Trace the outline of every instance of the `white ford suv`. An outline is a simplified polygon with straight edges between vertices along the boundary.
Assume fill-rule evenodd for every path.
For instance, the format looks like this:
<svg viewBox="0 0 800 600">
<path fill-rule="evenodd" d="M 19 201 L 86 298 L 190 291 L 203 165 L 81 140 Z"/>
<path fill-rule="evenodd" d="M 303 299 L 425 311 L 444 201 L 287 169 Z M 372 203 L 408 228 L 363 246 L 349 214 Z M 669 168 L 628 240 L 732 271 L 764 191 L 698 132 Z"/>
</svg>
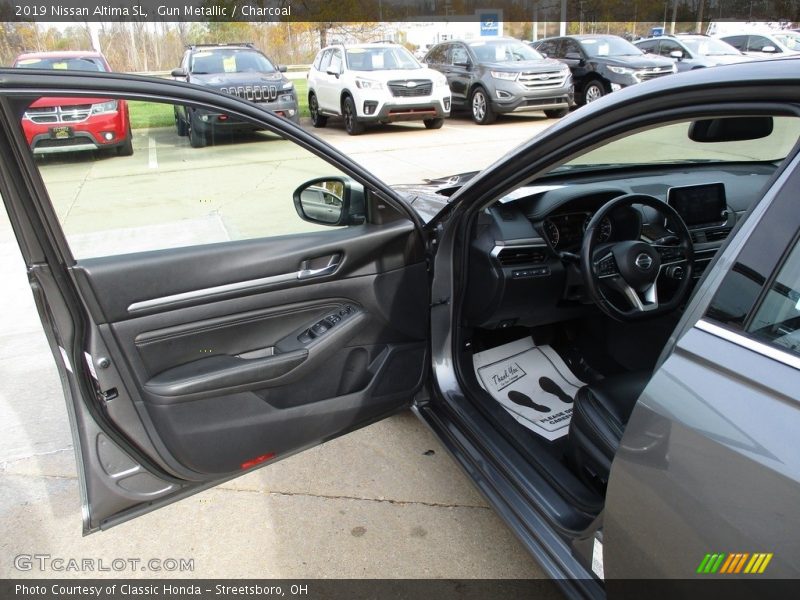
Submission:
<svg viewBox="0 0 800 600">
<path fill-rule="evenodd" d="M 423 66 L 402 46 L 389 43 L 369 43 L 353 45 L 332 45 L 321 50 L 316 57 L 308 73 L 308 99 L 312 122 L 315 127 L 325 127 L 329 116 L 342 116 L 348 133 L 353 136 L 361 133 L 367 123 L 386 123 L 398 121 L 422 120 L 427 129 L 441 128 L 445 117 L 450 115 L 451 95 L 446 78 L 440 73 Z"/>
</svg>

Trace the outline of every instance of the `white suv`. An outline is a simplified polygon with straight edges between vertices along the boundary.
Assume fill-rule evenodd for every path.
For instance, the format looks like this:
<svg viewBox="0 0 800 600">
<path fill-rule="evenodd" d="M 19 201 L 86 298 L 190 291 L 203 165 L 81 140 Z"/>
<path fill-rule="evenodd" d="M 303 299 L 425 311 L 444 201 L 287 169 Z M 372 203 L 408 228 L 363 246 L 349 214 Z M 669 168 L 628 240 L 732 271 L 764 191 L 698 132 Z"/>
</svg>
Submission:
<svg viewBox="0 0 800 600">
<path fill-rule="evenodd" d="M 450 112 L 451 96 L 446 78 L 440 73 L 423 66 L 403 46 L 387 43 L 371 43 L 354 45 L 333 45 L 320 50 L 308 74 L 308 99 L 312 122 L 315 127 L 324 127 L 329 116 L 342 116 L 348 133 L 353 136 L 361 133 L 367 123 L 386 123 L 398 121 L 422 120 L 427 129 L 439 129 Z"/>
</svg>

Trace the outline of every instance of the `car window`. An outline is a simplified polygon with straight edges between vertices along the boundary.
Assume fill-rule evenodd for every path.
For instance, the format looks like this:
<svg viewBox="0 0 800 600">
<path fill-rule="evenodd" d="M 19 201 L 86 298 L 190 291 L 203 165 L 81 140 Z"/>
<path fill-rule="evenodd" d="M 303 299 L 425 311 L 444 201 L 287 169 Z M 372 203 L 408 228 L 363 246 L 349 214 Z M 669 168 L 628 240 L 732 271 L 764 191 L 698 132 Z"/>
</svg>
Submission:
<svg viewBox="0 0 800 600">
<path fill-rule="evenodd" d="M 616 56 L 637 56 L 642 54 L 641 50 L 625 39 L 613 36 L 608 37 L 586 38 L 581 38 L 581 45 L 587 55 L 591 57 Z"/>
<path fill-rule="evenodd" d="M 767 37 L 755 35 L 750 35 L 748 39 L 747 46 L 748 51 L 756 51 L 758 52 L 763 51 L 763 48 L 769 46 L 775 48 L 776 52 L 781 52 L 781 49 L 777 47 L 775 43 L 770 40 Z"/>
<path fill-rule="evenodd" d="M 675 123 L 641 131 L 610 142 L 569 161 L 557 169 L 575 170 L 614 166 L 705 163 L 712 162 L 721 163 L 747 161 L 759 162 L 783 160 L 800 138 L 800 118 L 775 116 L 772 131 L 768 136 L 750 140 L 725 142 L 697 142 L 689 138 L 691 122 Z"/>
<path fill-rule="evenodd" d="M 460 44 L 453 44 L 450 54 L 450 63 L 454 65 L 459 64 L 463 64 L 469 62 L 469 56 L 467 51 L 465 47 Z"/>
<path fill-rule="evenodd" d="M 800 243 L 796 243 L 766 291 L 754 316 L 746 327 L 746 331 L 756 338 L 784 350 L 800 356 Z"/>
<path fill-rule="evenodd" d="M 670 53 L 674 51 L 680 51 L 686 54 L 681 46 L 677 43 L 671 40 L 662 40 L 659 49 L 659 54 L 666 57 L 670 57 Z"/>
<path fill-rule="evenodd" d="M 708 38 L 698 39 L 693 38 L 682 40 L 683 44 L 691 51 L 695 54 L 705 56 L 732 55 L 739 55 L 740 53 L 728 43 L 712 38 Z"/>
<path fill-rule="evenodd" d="M 324 55 L 324 51 L 320 51 L 316 56 L 315 59 L 312 64 L 314 69 L 319 70 L 323 55 Z"/>
<path fill-rule="evenodd" d="M 542 60 L 541 54 L 526 44 L 516 40 L 499 40 L 489 42 L 479 41 L 470 43 L 469 46 L 480 62 L 512 62 L 530 60 Z"/>
<path fill-rule="evenodd" d="M 320 62 L 319 71 L 326 71 L 330 64 L 333 51 L 330 49 L 325 50 Z"/>
<path fill-rule="evenodd" d="M 211 50 L 201 50 L 193 53 L 190 63 L 190 73 L 197 74 L 238 73 L 253 72 L 261 72 L 268 73 L 277 71 L 271 62 L 261 53 L 254 50 L 246 49 L 227 48 L 221 49 L 215 48 Z"/>
<path fill-rule="evenodd" d="M 348 66 L 351 70 L 358 71 L 401 70 L 410 70 L 423 68 L 408 50 L 399 46 L 387 46 L 383 47 L 364 47 L 348 48 L 345 53 Z"/>
<path fill-rule="evenodd" d="M 334 72 L 339 73 L 342 71 L 342 54 L 340 50 L 336 49 L 332 51 L 330 61 L 329 68 L 333 70 Z"/>
<path fill-rule="evenodd" d="M 446 45 L 438 45 L 432 49 L 426 58 L 426 62 L 429 64 L 442 64 L 446 63 Z"/>
<path fill-rule="evenodd" d="M 774 36 L 777 40 L 784 44 L 788 49 L 793 50 L 800 50 L 800 34 L 793 32 L 783 32 L 779 33 L 775 33 Z"/>
<path fill-rule="evenodd" d="M 535 49 L 542 54 L 545 54 L 550 57 L 558 57 L 562 55 L 559 52 L 559 40 L 543 40 Z"/>
<path fill-rule="evenodd" d="M 738 36 L 733 36 L 722 38 L 723 41 L 729 44 L 735 48 L 741 51 L 745 50 L 747 46 L 747 36 L 743 35 L 736 35 Z"/>
<path fill-rule="evenodd" d="M 14 67 L 21 68 L 39 69 L 93 71 L 104 72 L 107 70 L 102 60 L 98 58 L 88 57 L 47 57 L 45 58 L 23 58 L 19 59 L 14 63 Z"/>
<path fill-rule="evenodd" d="M 574 40 L 570 39 L 564 39 L 561 45 L 561 56 L 565 56 L 569 53 L 574 53 L 578 54 L 583 55 L 580 45 Z"/>
<path fill-rule="evenodd" d="M 647 53 L 651 53 L 655 51 L 658 44 L 658 40 L 653 40 L 651 41 L 647 41 L 636 44 L 641 50 Z"/>
<path fill-rule="evenodd" d="M 293 193 L 301 184 L 318 177 L 342 177 L 343 173 L 320 157 L 277 134 L 255 129 L 251 123 L 221 111 L 199 110 L 192 114 L 198 127 L 204 127 L 206 147 L 191 148 L 189 136 L 180 136 L 175 126 L 176 116 L 185 107 L 165 103 L 60 97 L 44 97 L 30 105 L 20 123 L 69 246 L 77 259 L 294 234 L 327 229 L 301 219 L 294 208 Z M 328 196 L 319 202 L 336 206 L 335 190 L 328 190 Z M 132 145 L 128 154 L 126 145 L 129 119 Z"/>
</svg>

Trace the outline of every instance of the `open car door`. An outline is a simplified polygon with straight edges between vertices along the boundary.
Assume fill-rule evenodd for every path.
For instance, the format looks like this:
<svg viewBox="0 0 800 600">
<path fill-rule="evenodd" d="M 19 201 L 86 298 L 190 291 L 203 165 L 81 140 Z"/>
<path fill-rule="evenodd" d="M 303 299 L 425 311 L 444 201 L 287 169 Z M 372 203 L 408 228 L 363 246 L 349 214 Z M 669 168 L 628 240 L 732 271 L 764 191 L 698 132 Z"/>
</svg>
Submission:
<svg viewBox="0 0 800 600">
<path fill-rule="evenodd" d="M 129 76 L 3 70 L 0 86 L 0 190 L 26 264 L 35 301 L 62 379 L 82 484 L 85 533 L 107 528 L 367 424 L 406 407 L 423 384 L 427 361 L 428 279 L 421 223 L 390 189 L 335 150 L 268 110 L 271 91 L 237 97 L 183 84 Z M 125 102 L 133 125 L 133 156 L 115 151 L 114 132 L 104 129 L 102 118 L 122 111 Z M 180 110 L 188 110 L 204 128 L 208 147 L 195 149 L 170 120 Z M 43 97 L 72 100 L 41 103 L 30 106 Z M 320 209 L 319 198 L 336 198 Z"/>
</svg>

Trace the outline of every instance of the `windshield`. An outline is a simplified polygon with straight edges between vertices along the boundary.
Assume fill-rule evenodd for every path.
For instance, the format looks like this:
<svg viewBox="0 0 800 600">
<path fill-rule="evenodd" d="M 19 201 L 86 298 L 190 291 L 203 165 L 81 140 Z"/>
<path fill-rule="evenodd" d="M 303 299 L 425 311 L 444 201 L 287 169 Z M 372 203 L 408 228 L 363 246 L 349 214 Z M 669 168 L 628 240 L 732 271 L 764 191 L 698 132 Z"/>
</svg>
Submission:
<svg viewBox="0 0 800 600">
<path fill-rule="evenodd" d="M 634 56 L 643 55 L 642 51 L 631 43 L 621 38 L 615 37 L 604 37 L 600 38 L 587 38 L 579 40 L 581 45 L 589 57 L 606 56 Z"/>
<path fill-rule="evenodd" d="M 480 62 L 510 62 L 528 60 L 542 60 L 543 56 L 538 52 L 526 44 L 512 40 L 507 41 L 485 42 L 475 42 L 468 44 Z"/>
<path fill-rule="evenodd" d="M 348 67 L 352 70 L 357 71 L 402 70 L 420 69 L 422 67 L 409 51 L 402 47 L 394 46 L 384 47 L 352 48 L 346 49 L 346 58 Z"/>
<path fill-rule="evenodd" d="M 194 74 L 241 73 L 250 72 L 269 73 L 277 71 L 270 61 L 258 51 L 246 49 L 225 49 L 204 50 L 196 52 L 191 56 L 190 72 Z"/>
<path fill-rule="evenodd" d="M 728 43 L 715 39 L 711 38 L 693 39 L 681 39 L 680 41 L 694 54 L 705 56 L 730 55 L 740 55 L 741 53 Z"/>
<path fill-rule="evenodd" d="M 616 166 L 623 167 L 644 165 L 713 162 L 754 162 L 777 161 L 784 159 L 800 138 L 800 119 L 793 117 L 773 117 L 773 130 L 768 136 L 752 140 L 721 142 L 695 142 L 688 137 L 691 122 L 677 123 L 637 132 L 594 149 L 556 168 L 553 172 L 587 170 L 601 166 Z"/>
<path fill-rule="evenodd" d="M 790 32 L 783 32 L 785 33 L 774 34 L 775 38 L 786 46 L 789 50 L 800 50 L 800 35 Z"/>
<path fill-rule="evenodd" d="M 28 58 L 17 61 L 14 66 L 18 68 L 65 70 L 94 71 L 105 72 L 106 68 L 101 59 L 97 58 L 71 58 L 48 57 L 46 58 Z"/>
</svg>

